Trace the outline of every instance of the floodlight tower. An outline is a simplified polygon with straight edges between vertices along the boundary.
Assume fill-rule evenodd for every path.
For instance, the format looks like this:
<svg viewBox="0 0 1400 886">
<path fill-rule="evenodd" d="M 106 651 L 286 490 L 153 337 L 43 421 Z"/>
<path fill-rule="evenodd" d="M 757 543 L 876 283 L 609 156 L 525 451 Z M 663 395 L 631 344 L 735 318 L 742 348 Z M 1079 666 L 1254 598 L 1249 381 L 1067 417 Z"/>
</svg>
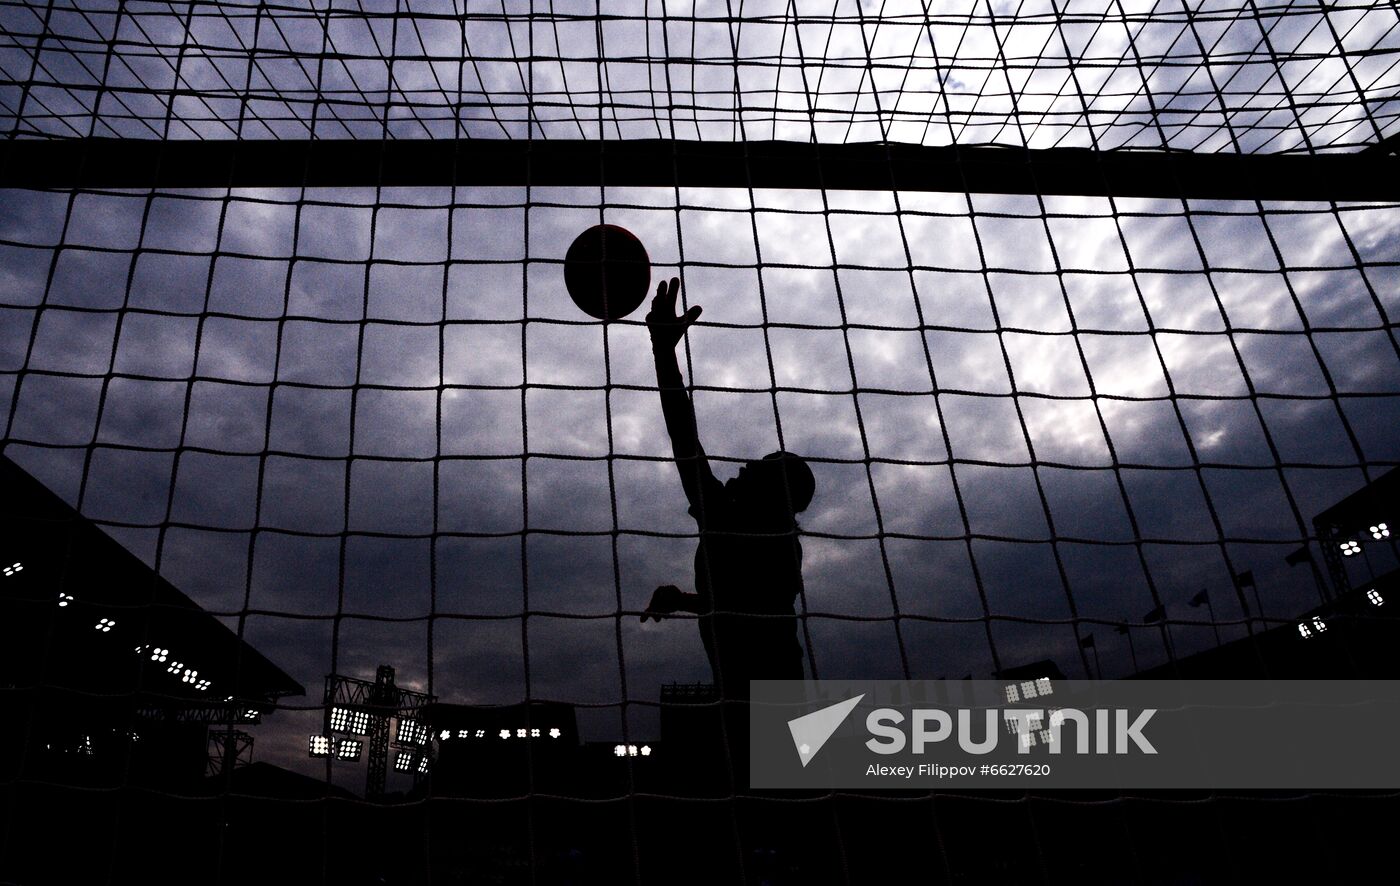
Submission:
<svg viewBox="0 0 1400 886">
<path fill-rule="evenodd" d="M 369 741 L 366 781 L 366 799 L 377 799 L 385 794 L 390 732 L 389 719 L 399 719 L 399 746 L 422 760 L 414 772 L 419 775 L 426 773 L 426 731 L 417 720 L 419 709 L 435 700 L 434 696 L 398 687 L 395 682 L 395 671 L 392 666 L 379 665 L 374 682 L 333 674 L 327 676 L 324 702 L 325 720 L 322 734 L 310 736 L 308 751 L 311 757 L 332 757 L 347 761 L 359 760 L 362 747 L 361 739 L 332 737 L 337 733 L 368 737 Z"/>
<path fill-rule="evenodd" d="M 377 670 L 375 682 L 369 691 L 369 703 L 372 709 L 369 738 L 370 743 L 367 767 L 366 794 L 367 798 L 382 796 L 385 791 L 388 753 L 389 717 L 397 712 L 398 692 L 394 678 L 395 671 L 391 666 L 380 665 Z"/>
<path fill-rule="evenodd" d="M 1056 685 L 1066 679 L 1054 661 L 1047 659 L 1003 669 L 994 673 L 994 677 L 1001 682 L 1002 702 L 1009 705 L 1045 705 L 1045 715 L 1028 720 L 1008 718 L 1005 723 L 1008 732 L 1017 736 L 1021 748 L 1035 747 L 1037 741 L 1046 746 L 1053 740 L 1051 725 L 1057 718 L 1058 707 L 1048 700 L 1055 692 Z"/>
</svg>

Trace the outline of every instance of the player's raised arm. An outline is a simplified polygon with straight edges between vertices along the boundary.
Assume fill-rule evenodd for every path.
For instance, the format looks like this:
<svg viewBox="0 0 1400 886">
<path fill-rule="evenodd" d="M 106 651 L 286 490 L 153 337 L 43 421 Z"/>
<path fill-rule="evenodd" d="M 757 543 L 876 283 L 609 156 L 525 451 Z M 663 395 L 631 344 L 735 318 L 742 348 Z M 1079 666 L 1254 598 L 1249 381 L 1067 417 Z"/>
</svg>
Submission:
<svg viewBox="0 0 1400 886">
<path fill-rule="evenodd" d="M 685 389 L 675 352 L 677 345 L 701 313 L 700 306 L 693 306 L 679 317 L 675 311 L 680 284 L 678 277 L 669 281 L 660 283 L 646 319 L 652 343 L 663 414 L 686 496 L 693 506 L 699 507 L 701 490 L 717 490 L 721 488 L 714 476 L 699 440 L 693 405 Z"/>
</svg>

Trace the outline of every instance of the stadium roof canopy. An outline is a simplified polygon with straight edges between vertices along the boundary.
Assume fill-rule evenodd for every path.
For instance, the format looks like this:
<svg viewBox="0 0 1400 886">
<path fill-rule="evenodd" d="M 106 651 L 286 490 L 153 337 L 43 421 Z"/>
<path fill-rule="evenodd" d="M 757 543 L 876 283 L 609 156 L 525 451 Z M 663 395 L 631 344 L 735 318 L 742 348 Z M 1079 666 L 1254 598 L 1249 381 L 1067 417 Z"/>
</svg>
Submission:
<svg viewBox="0 0 1400 886">
<path fill-rule="evenodd" d="M 241 704 L 256 710 L 283 696 L 304 694 L 304 688 L 231 630 L 10 460 L 0 456 L 0 537 L 4 538 L 6 575 L 0 586 L 0 599 L 4 604 L 4 669 L 10 685 L 38 685 L 162 706 Z"/>
</svg>

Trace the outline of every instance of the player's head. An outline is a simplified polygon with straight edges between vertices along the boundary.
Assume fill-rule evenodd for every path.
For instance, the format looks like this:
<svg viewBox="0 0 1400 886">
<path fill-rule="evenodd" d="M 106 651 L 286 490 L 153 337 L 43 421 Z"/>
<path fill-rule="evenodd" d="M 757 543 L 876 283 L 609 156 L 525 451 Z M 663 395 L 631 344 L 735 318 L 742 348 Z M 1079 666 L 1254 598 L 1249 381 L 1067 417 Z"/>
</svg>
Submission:
<svg viewBox="0 0 1400 886">
<path fill-rule="evenodd" d="M 790 452 L 778 451 L 748 463 L 740 469 L 738 476 L 728 484 L 735 495 L 751 505 L 795 515 L 805 510 L 812 500 L 815 490 L 815 478 L 805 460 Z"/>
</svg>

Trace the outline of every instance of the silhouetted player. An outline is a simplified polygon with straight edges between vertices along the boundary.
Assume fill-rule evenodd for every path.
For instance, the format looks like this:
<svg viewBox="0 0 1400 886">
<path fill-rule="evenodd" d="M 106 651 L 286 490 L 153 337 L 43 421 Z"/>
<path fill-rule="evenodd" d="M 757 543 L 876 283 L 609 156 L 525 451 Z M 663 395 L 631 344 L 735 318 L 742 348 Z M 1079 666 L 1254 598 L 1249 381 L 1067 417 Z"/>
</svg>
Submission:
<svg viewBox="0 0 1400 886">
<path fill-rule="evenodd" d="M 695 560 L 695 593 L 684 593 L 671 584 L 657 588 L 642 621 L 680 611 L 698 614 L 699 631 L 720 693 L 728 699 L 747 698 L 749 679 L 803 679 L 803 670 L 794 603 L 802 589 L 801 552 L 795 516 L 809 505 L 816 487 L 812 473 L 802 457 L 779 451 L 744 465 L 737 477 L 722 484 L 715 478 L 699 440 L 693 406 L 684 386 L 674 349 L 702 311 L 695 305 L 682 316 L 675 315 L 679 279 L 660 284 L 646 320 L 651 335 L 663 413 L 691 515 L 698 523 L 699 539 Z"/>
</svg>

